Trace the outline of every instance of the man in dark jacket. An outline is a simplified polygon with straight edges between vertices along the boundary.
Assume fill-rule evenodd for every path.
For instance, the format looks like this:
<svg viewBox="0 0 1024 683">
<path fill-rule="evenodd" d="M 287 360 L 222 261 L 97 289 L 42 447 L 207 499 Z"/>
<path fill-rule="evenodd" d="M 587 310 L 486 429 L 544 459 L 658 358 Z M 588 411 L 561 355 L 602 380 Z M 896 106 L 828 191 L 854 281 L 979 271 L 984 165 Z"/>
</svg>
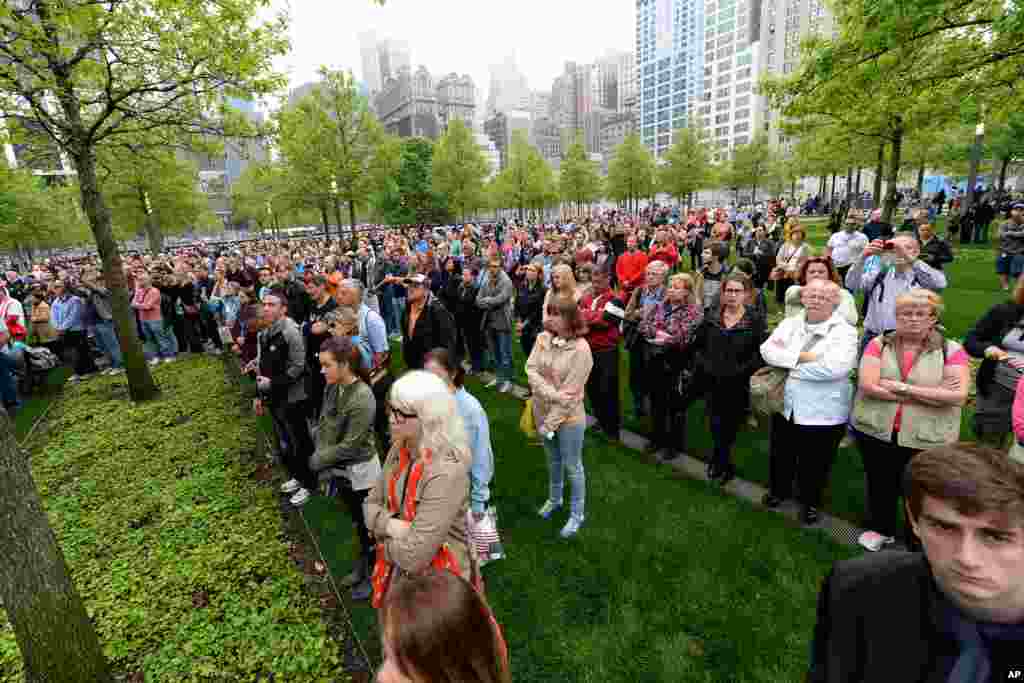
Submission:
<svg viewBox="0 0 1024 683">
<path fill-rule="evenodd" d="M 904 681 L 927 683 L 991 683 L 1024 679 L 1024 461 L 983 445 L 958 443 L 924 451 L 913 459 L 905 472 L 906 511 L 924 554 L 888 551 L 837 563 L 825 580 L 820 593 L 808 677 L 808 683 L 838 683 Z"/>
<path fill-rule="evenodd" d="M 408 369 L 423 369 L 425 353 L 437 347 L 446 348 L 454 358 L 456 336 L 454 320 L 440 301 L 429 290 L 429 278 L 422 274 L 416 274 L 404 279 L 404 286 L 406 290 L 407 306 L 401 324 L 401 332 L 403 343 L 403 357 Z"/>
<path fill-rule="evenodd" d="M 320 369 L 318 354 L 322 343 L 331 336 L 326 323 L 327 315 L 338 307 L 338 302 L 327 292 L 328 278 L 322 274 L 313 274 L 306 283 L 306 292 L 311 302 L 309 312 L 302 324 L 302 329 L 306 353 L 308 405 L 310 415 L 313 420 L 319 419 L 326 381 Z"/>
<path fill-rule="evenodd" d="M 926 223 L 919 226 L 918 230 L 921 246 L 920 259 L 928 265 L 938 270 L 942 270 L 945 264 L 953 262 L 954 258 L 951 248 L 947 242 L 935 234 L 931 224 Z"/>
<path fill-rule="evenodd" d="M 517 293 L 515 301 L 515 312 L 517 320 L 517 328 L 525 355 L 529 357 L 536 339 L 543 328 L 543 306 L 547 291 L 543 284 L 543 262 L 532 262 L 524 267 L 525 278 Z"/>
<path fill-rule="evenodd" d="M 287 443 L 282 455 L 283 464 L 292 478 L 281 487 L 282 493 L 292 494 L 291 501 L 293 505 L 303 505 L 316 487 L 316 479 L 309 467 L 309 459 L 315 449 L 306 420 L 306 394 L 304 378 L 306 371 L 306 359 L 302 333 L 297 324 L 287 314 L 287 298 L 282 288 L 274 287 L 264 294 L 263 315 L 269 327 L 259 333 L 258 342 L 260 352 L 257 381 L 261 401 L 268 407 L 278 433 Z"/>
</svg>

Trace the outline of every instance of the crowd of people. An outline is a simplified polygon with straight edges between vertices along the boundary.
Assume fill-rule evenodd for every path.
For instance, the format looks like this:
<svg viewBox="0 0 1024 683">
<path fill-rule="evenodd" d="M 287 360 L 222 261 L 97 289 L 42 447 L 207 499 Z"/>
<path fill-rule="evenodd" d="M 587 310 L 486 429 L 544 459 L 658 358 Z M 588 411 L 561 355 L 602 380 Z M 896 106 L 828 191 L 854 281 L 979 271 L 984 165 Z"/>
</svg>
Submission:
<svg viewBox="0 0 1024 683">
<path fill-rule="evenodd" d="M 638 415 L 651 417 L 648 451 L 670 461 L 687 451 L 686 412 L 703 399 L 713 447 L 706 458 L 708 479 L 723 488 L 737 475 L 732 452 L 740 429 L 768 411 L 771 486 L 762 503 L 772 509 L 795 497 L 805 524 L 817 524 L 832 465 L 843 439 L 854 439 L 864 462 L 869 540 L 875 550 L 902 539 L 911 548 L 923 541 L 920 498 L 906 498 L 906 514 L 897 507 L 922 452 L 957 457 L 961 414 L 971 382 L 967 357 L 983 358 L 973 427 L 990 452 L 1021 461 L 1024 437 L 1024 277 L 1010 302 L 996 305 L 971 331 L 963 345 L 946 337 L 941 322 L 951 251 L 921 210 L 903 231 L 881 224 L 879 215 L 851 208 L 821 254 L 811 248 L 798 211 L 773 201 L 764 215 L 741 221 L 724 211 L 650 212 L 635 218 L 610 212 L 578 222 L 549 225 L 498 224 L 449 228 L 371 229 L 347 243 L 320 240 L 254 241 L 216 250 L 199 245 L 160 255 L 133 255 L 123 261 L 138 329 L 151 364 L 174 361 L 182 353 L 233 353 L 257 387 L 256 411 L 273 417 L 280 461 L 289 474 L 281 489 L 297 507 L 319 490 L 337 497 L 352 518 L 360 550 L 345 584 L 354 598 L 381 608 L 391 680 L 415 679 L 409 672 L 453 671 L 466 662 L 417 656 L 444 648 L 411 625 L 417 608 L 441 600 L 460 625 L 498 664 L 483 680 L 507 680 L 507 654 L 501 632 L 484 600 L 474 529 L 486 519 L 495 464 L 487 413 L 465 386 L 465 377 L 491 370 L 489 388 L 508 393 L 515 378 L 513 344 L 522 345 L 532 421 L 550 467 L 546 498 L 538 491 L 538 514 L 548 520 L 565 505 L 565 479 L 569 485 L 568 511 L 559 534 L 571 539 L 586 521 L 585 433 L 590 431 L 613 443 L 621 437 L 620 383 L 626 382 Z M 0 292 L 0 359 L 12 359 L 19 346 L 45 346 L 69 358 L 75 383 L 97 372 L 123 372 L 109 293 L 95 259 L 39 263 L 28 273 L 8 272 Z M 0 388 L 9 413 L 19 406 L 14 360 L 0 361 Z M 1003 234 L 1024 223 L 1024 204 L 1016 204 Z M 769 297 L 785 317 L 770 330 Z M 926 490 L 954 502 L 975 493 Z M 629 354 L 629 376 L 620 378 L 621 352 Z M 820 642 L 815 657 L 833 657 Z M 403 373 L 391 352 L 400 346 Z M 487 638 L 469 624 L 485 623 Z M 817 680 L 847 680 L 831 673 Z"/>
</svg>

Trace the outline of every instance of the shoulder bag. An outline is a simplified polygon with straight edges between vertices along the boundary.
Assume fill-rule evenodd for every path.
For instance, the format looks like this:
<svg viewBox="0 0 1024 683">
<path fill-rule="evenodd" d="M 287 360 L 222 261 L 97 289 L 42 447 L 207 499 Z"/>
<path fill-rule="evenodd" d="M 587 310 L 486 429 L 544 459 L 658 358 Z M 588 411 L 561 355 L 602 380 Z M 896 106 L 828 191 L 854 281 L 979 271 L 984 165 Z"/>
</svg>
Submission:
<svg viewBox="0 0 1024 683">
<path fill-rule="evenodd" d="M 789 369 L 772 366 L 766 366 L 759 369 L 751 376 L 750 387 L 751 407 L 754 412 L 766 416 L 770 416 L 777 413 L 782 413 L 784 408 L 784 387 L 790 373 Z M 823 337 L 812 336 L 804 345 L 800 352 L 809 351 Z"/>
</svg>

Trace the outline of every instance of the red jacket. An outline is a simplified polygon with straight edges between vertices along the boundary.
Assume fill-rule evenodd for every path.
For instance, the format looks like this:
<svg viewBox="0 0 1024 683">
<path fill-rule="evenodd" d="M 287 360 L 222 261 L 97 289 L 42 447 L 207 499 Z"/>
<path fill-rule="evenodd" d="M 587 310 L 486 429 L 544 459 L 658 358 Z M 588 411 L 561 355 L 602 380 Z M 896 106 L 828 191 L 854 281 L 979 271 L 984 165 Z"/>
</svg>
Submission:
<svg viewBox="0 0 1024 683">
<path fill-rule="evenodd" d="M 633 253 L 627 252 L 620 255 L 616 261 L 616 274 L 621 287 L 625 289 L 631 290 L 643 284 L 648 263 L 648 255 L 639 250 Z"/>
<path fill-rule="evenodd" d="M 674 243 L 669 242 L 665 248 L 661 248 L 656 244 L 651 245 L 649 260 L 651 262 L 658 260 L 665 262 L 671 270 L 679 260 L 678 251 Z"/>
<path fill-rule="evenodd" d="M 611 324 L 603 318 L 603 311 L 606 304 L 615 297 L 615 293 L 610 290 L 595 298 L 593 294 L 587 294 L 580 300 L 579 305 L 581 315 L 588 327 L 586 338 L 592 352 L 597 352 L 613 350 L 617 348 L 620 334 L 618 324 Z"/>
</svg>

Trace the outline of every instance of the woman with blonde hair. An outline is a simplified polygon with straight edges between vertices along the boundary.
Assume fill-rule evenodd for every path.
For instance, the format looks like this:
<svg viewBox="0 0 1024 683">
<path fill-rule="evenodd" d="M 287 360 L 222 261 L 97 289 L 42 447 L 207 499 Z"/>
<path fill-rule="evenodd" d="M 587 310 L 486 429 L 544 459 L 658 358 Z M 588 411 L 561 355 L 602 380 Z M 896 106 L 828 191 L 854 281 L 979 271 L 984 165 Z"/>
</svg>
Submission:
<svg viewBox="0 0 1024 683">
<path fill-rule="evenodd" d="M 794 216 L 787 220 L 785 228 L 784 243 L 779 249 L 776 256 L 776 266 L 771 272 L 769 278 L 775 282 L 775 290 L 777 303 L 780 307 L 784 306 L 786 291 L 796 282 L 803 264 L 811 255 L 810 246 L 805 243 L 806 231 L 800 224 L 798 217 Z"/>
<path fill-rule="evenodd" d="M 543 307 L 544 310 L 542 322 L 546 321 L 548 316 L 549 305 L 551 301 L 560 296 L 568 296 L 578 303 L 580 298 L 578 294 L 578 284 L 573 273 L 572 267 L 564 263 L 560 263 L 551 269 L 551 285 L 545 296 Z"/>
<path fill-rule="evenodd" d="M 955 442 L 959 439 L 962 407 L 967 400 L 970 377 L 967 353 L 958 342 L 944 338 L 938 323 L 943 307 L 942 297 L 929 290 L 917 288 L 898 295 L 895 300 L 895 331 L 874 338 L 865 348 L 858 373 L 859 389 L 853 407 L 851 422 L 863 461 L 867 482 L 869 528 L 887 537 L 897 537 L 896 515 L 903 471 L 914 455 L 923 450 Z"/>
<path fill-rule="evenodd" d="M 686 405 L 679 400 L 679 378 L 689 355 L 690 345 L 703 318 L 704 311 L 696 292 L 696 284 L 691 274 L 674 274 L 668 281 L 668 286 L 662 299 L 644 308 L 639 330 L 647 344 L 646 381 L 650 390 L 653 419 L 653 433 L 647 448 L 648 452 L 655 453 L 667 448 L 666 460 L 672 460 L 685 450 Z"/>
<path fill-rule="evenodd" d="M 454 396 L 445 382 L 431 372 L 414 370 L 406 373 L 392 384 L 385 406 L 389 418 L 392 444 L 381 474 L 364 504 L 366 525 L 377 542 L 373 582 L 373 605 L 377 608 L 393 585 L 409 575 L 420 573 L 431 567 L 452 572 L 464 578 L 478 577 L 475 557 L 467 541 L 466 518 L 470 483 L 469 472 L 472 460 L 467 434 Z"/>
</svg>

